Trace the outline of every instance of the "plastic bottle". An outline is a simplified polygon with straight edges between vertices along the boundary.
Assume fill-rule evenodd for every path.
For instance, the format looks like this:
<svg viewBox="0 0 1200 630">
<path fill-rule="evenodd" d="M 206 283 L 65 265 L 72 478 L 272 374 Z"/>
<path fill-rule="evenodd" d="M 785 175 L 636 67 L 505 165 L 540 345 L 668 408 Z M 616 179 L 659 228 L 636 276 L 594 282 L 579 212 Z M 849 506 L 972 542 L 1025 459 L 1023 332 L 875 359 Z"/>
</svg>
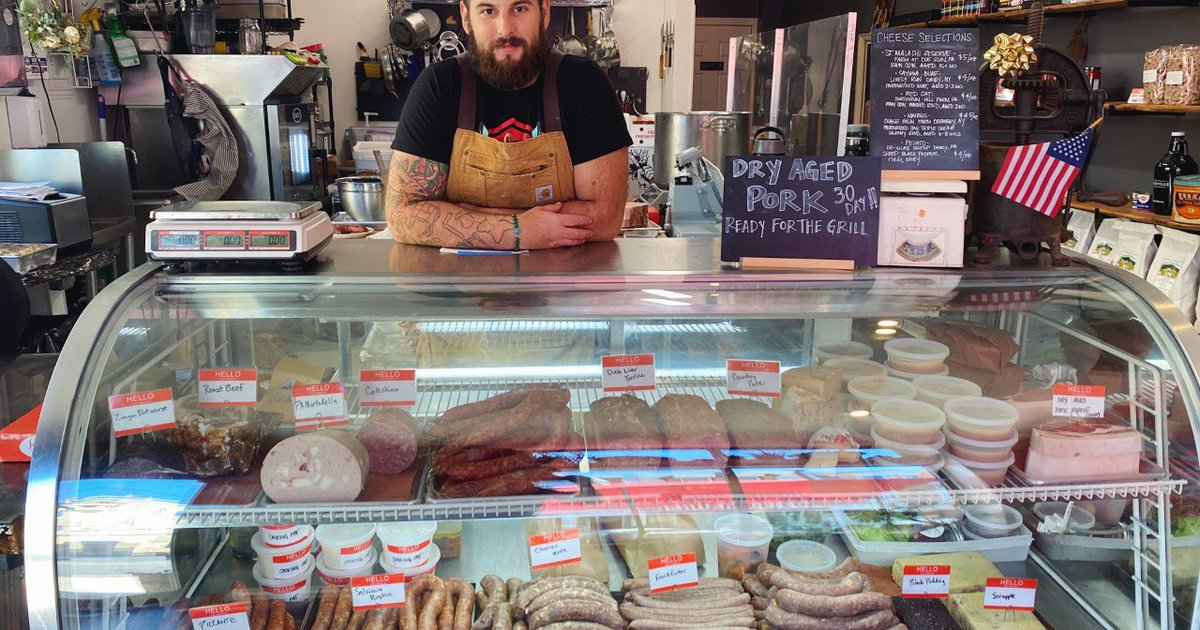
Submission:
<svg viewBox="0 0 1200 630">
<path fill-rule="evenodd" d="M 120 68 L 130 68 L 140 65 L 140 57 L 136 45 L 123 31 L 115 13 L 110 13 L 106 19 L 107 31 L 105 35 L 112 52 L 113 59 Z"/>
</svg>

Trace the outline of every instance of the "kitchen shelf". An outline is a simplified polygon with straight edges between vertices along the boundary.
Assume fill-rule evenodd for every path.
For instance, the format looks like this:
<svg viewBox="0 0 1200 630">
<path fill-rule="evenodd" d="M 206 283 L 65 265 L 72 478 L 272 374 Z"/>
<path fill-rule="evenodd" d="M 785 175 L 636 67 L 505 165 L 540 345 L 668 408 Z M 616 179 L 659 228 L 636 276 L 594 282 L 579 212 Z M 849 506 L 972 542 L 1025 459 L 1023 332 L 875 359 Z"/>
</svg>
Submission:
<svg viewBox="0 0 1200 630">
<path fill-rule="evenodd" d="M 1157 215 L 1150 211 L 1142 211 L 1134 209 L 1130 203 L 1117 207 L 1091 202 L 1080 202 L 1073 199 L 1070 207 L 1093 212 L 1106 216 L 1120 218 L 1140 223 L 1150 224 L 1185 231 L 1200 232 L 1200 225 L 1180 223 L 1167 216 Z"/>
<path fill-rule="evenodd" d="M 1200 106 L 1162 105 L 1136 104 L 1117 102 L 1110 102 L 1105 104 L 1105 111 L 1121 114 L 1166 115 L 1174 115 L 1178 116 L 1200 114 Z"/>
<path fill-rule="evenodd" d="M 1098 11 L 1128 8 L 1163 6 L 1192 6 L 1196 4 L 1194 0 L 1152 0 L 1148 1 L 1130 0 L 1095 0 L 1090 2 L 1051 5 L 1044 8 L 1044 15 L 1048 17 L 1076 15 Z M 1019 9 L 981 14 L 976 16 L 954 16 L 936 20 L 904 25 L 897 28 L 952 27 L 975 26 L 980 23 L 996 23 L 1023 22 L 1033 11 L 1026 9 Z"/>
</svg>

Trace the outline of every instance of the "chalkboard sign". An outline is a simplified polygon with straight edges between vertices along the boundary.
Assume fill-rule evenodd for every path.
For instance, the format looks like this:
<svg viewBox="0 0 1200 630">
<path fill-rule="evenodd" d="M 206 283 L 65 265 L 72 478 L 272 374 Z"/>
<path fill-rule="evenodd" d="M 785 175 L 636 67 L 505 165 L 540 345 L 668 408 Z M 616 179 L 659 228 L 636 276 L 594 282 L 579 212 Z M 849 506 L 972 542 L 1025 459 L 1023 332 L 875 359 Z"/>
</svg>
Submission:
<svg viewBox="0 0 1200 630">
<path fill-rule="evenodd" d="M 870 71 L 871 128 L 870 145 L 871 155 L 881 157 L 884 170 L 978 171 L 979 129 L 979 90 L 978 85 L 979 35 L 976 29 L 880 29 L 872 32 Z"/>
<path fill-rule="evenodd" d="M 745 258 L 765 258 L 852 261 L 862 267 L 876 264 L 880 201 L 880 160 L 872 157 L 791 157 L 741 156 L 726 159 L 722 235 L 722 262 L 737 262 Z"/>
</svg>

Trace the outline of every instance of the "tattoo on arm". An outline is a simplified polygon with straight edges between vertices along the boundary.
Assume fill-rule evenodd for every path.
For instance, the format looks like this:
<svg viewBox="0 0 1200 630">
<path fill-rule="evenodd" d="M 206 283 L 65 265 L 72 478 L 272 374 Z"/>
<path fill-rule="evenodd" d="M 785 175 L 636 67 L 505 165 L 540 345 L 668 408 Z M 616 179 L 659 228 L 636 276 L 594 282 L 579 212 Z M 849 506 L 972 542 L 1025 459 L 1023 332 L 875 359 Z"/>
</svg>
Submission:
<svg viewBox="0 0 1200 630">
<path fill-rule="evenodd" d="M 509 249 L 514 242 L 512 221 L 506 217 L 488 214 L 464 208 L 444 200 L 449 171 L 448 165 L 411 155 L 396 153 L 390 165 L 386 201 L 388 224 L 393 237 L 403 243 L 449 247 L 488 249 Z"/>
</svg>

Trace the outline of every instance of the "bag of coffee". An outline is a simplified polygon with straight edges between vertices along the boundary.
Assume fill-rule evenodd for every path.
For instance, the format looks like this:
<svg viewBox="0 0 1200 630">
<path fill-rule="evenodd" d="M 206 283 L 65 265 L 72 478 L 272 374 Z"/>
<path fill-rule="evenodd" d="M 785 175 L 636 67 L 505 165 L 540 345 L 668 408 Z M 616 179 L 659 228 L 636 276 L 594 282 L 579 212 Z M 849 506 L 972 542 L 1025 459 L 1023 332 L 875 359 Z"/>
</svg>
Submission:
<svg viewBox="0 0 1200 630">
<path fill-rule="evenodd" d="M 1118 226 L 1128 221 L 1121 219 L 1107 219 L 1100 223 L 1087 251 L 1087 256 L 1095 260 L 1112 265 L 1119 235 Z"/>
<path fill-rule="evenodd" d="M 1068 229 L 1072 232 L 1072 236 L 1063 242 L 1062 246 L 1066 249 L 1086 255 L 1096 233 L 1095 213 L 1072 207 L 1068 225 Z"/>
<path fill-rule="evenodd" d="M 1161 244 L 1146 279 L 1173 301 L 1190 321 L 1195 319 L 1197 296 L 1197 283 L 1200 278 L 1200 235 L 1167 228 L 1163 228 Z"/>
<path fill-rule="evenodd" d="M 1158 226 L 1140 223 L 1126 222 L 1118 226 L 1119 235 L 1111 264 L 1142 278 L 1146 277 L 1157 250 L 1156 237 L 1160 234 Z"/>
</svg>

